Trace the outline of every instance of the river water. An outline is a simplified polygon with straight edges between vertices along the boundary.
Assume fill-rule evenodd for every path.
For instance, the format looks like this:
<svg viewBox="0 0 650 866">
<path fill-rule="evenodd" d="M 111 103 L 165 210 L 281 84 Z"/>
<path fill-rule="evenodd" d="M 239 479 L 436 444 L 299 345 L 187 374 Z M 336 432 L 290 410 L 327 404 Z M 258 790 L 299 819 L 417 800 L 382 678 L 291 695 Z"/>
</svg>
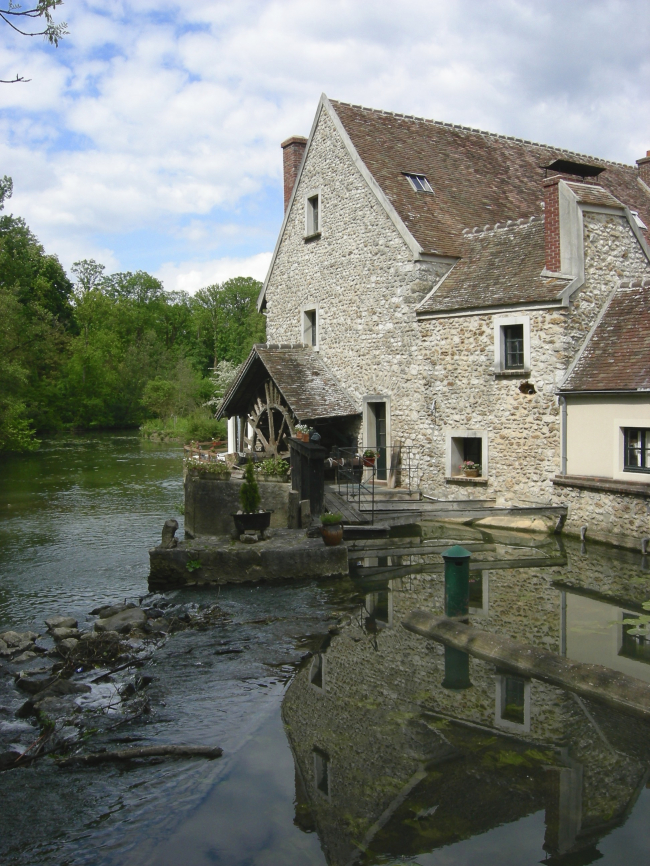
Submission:
<svg viewBox="0 0 650 866">
<path fill-rule="evenodd" d="M 115 734 L 115 742 L 221 745 L 225 755 L 217 761 L 175 761 L 157 765 L 61 771 L 48 760 L 0 774 L 0 862 L 4 864 L 123 866 L 314 864 L 419 864 L 423 866 L 526 866 L 541 862 L 569 866 L 650 862 L 650 734 L 644 722 L 534 680 L 526 682 L 475 659 L 469 661 L 470 688 L 444 688 L 444 649 L 404 630 L 400 623 L 412 608 L 441 611 L 444 592 L 439 549 L 456 541 L 472 547 L 471 623 L 581 661 L 599 663 L 650 682 L 650 653 L 647 641 L 629 635 L 622 617 L 638 615 L 650 593 L 647 562 L 632 553 L 520 533 L 425 525 L 417 534 L 353 554 L 354 579 L 223 588 L 218 597 L 227 618 L 215 629 L 174 634 L 148 665 L 152 713 Z M 147 594 L 148 548 L 158 541 L 164 519 L 180 516 L 182 493 L 180 450 L 176 446 L 145 443 L 129 433 L 46 440 L 38 453 L 0 460 L 0 627 L 41 630 L 47 614 L 73 614 L 83 624 L 92 608 L 100 604 Z M 0 707 L 0 735 L 25 743 L 30 722 L 14 719 L 18 696 Z M 175 599 L 215 600 L 212 592 L 175 593 Z"/>
</svg>

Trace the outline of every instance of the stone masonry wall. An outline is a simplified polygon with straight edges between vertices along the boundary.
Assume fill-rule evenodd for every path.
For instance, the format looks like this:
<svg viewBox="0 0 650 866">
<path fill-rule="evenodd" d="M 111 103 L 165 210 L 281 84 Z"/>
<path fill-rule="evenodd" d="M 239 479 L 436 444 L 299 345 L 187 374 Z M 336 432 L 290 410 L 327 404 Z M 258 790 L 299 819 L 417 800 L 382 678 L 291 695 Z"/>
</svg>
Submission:
<svg viewBox="0 0 650 866">
<path fill-rule="evenodd" d="M 500 377 L 494 373 L 494 316 L 481 315 L 421 321 L 423 351 L 428 361 L 424 403 L 429 406 L 434 398 L 437 406 L 435 424 L 431 422 L 426 440 L 429 444 L 422 456 L 423 486 L 428 493 L 443 498 L 496 496 L 500 500 L 513 503 L 531 500 L 558 504 L 577 500 L 551 484 L 550 478 L 560 471 L 560 413 L 555 392 L 607 298 L 620 280 L 650 270 L 650 266 L 624 217 L 589 212 L 584 214 L 585 284 L 573 297 L 569 308 L 523 312 L 530 317 L 531 371 L 527 378 L 537 391 L 532 396 L 518 391 L 523 378 Z M 445 431 L 454 428 L 488 432 L 489 477 L 487 486 L 445 482 Z"/>
<path fill-rule="evenodd" d="M 529 396 L 518 391 L 522 380 L 494 376 L 494 316 L 474 315 L 417 322 L 415 308 L 449 267 L 442 263 L 414 262 L 412 254 L 354 165 L 326 111 L 322 111 L 267 288 L 267 339 L 271 342 L 300 342 L 302 338 L 301 307 L 319 305 L 319 353 L 361 410 L 364 395 L 390 397 L 390 439 L 415 447 L 418 482 L 426 493 L 447 499 L 495 497 L 508 503 L 531 501 L 577 506 L 590 500 L 553 487 L 549 479 L 560 471 L 560 415 L 555 391 L 609 294 L 619 281 L 650 271 L 650 266 L 623 216 L 584 212 L 585 284 L 575 295 L 569 308 L 529 311 L 531 339 L 531 382 L 537 392 Z M 446 430 L 456 428 L 488 432 L 489 475 L 487 485 L 445 481 Z M 305 242 L 305 198 L 320 191 L 321 236 Z M 575 513 L 570 524 L 587 520 Z"/>
<path fill-rule="evenodd" d="M 391 397 L 391 438 L 421 440 L 423 433 L 417 422 L 424 415 L 423 400 L 425 384 L 420 355 L 420 336 L 414 309 L 449 266 L 414 262 L 412 254 L 352 161 L 325 110 L 318 123 L 267 290 L 267 338 L 269 342 L 301 342 L 301 306 L 319 304 L 319 351 L 327 364 L 361 409 L 363 395 L 378 395 Z M 305 197 L 318 191 L 321 195 L 321 237 L 305 242 Z"/>
</svg>

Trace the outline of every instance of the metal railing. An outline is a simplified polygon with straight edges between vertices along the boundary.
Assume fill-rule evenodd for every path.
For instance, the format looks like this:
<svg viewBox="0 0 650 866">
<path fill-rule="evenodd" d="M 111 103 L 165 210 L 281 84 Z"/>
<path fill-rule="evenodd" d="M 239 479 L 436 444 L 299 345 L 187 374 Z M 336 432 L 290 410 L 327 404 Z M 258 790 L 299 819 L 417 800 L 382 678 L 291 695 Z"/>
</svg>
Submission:
<svg viewBox="0 0 650 866">
<path fill-rule="evenodd" d="M 335 481 L 340 495 L 355 505 L 360 512 L 370 513 L 371 523 L 374 523 L 375 489 L 397 489 L 411 493 L 417 478 L 416 466 L 412 446 L 393 445 L 368 449 L 374 452 L 375 458 L 364 456 L 364 452 L 351 448 L 333 448 L 330 457 L 331 462 L 336 471 Z"/>
</svg>

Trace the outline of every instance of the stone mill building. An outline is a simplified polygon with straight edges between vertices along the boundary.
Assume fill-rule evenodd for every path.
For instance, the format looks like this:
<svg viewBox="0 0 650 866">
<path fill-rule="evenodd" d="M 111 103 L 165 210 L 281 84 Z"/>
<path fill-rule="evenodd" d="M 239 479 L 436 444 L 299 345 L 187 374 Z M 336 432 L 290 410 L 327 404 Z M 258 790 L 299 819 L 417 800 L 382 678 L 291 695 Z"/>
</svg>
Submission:
<svg viewBox="0 0 650 866">
<path fill-rule="evenodd" d="M 630 166 L 485 131 L 332 101 L 322 95 L 308 139 L 295 136 L 283 142 L 285 215 L 258 306 L 267 316 L 267 345 L 254 348 L 224 399 L 219 413 L 230 418 L 230 450 L 254 447 L 281 453 L 298 420 L 320 431 L 325 446 L 409 450 L 421 491 L 438 499 L 492 498 L 505 503 L 569 503 L 568 529 L 588 525 L 590 535 L 639 546 L 650 533 L 650 247 L 650 154 Z M 466 460 L 481 467 L 472 478 L 462 468 Z"/>
</svg>

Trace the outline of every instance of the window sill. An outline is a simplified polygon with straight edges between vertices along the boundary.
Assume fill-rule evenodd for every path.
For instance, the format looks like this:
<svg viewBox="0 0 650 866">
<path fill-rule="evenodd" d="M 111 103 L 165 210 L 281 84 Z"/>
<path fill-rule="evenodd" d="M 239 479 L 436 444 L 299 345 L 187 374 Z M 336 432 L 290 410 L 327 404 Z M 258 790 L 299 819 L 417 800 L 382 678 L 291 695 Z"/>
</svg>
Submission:
<svg viewBox="0 0 650 866">
<path fill-rule="evenodd" d="M 319 231 L 308 235 L 305 235 L 303 239 L 305 243 L 306 243 L 319 239 L 321 236 L 321 232 Z"/>
<path fill-rule="evenodd" d="M 454 484 L 456 483 L 461 484 L 488 485 L 488 477 L 471 477 L 460 475 L 456 476 L 445 476 L 445 484 Z"/>
<path fill-rule="evenodd" d="M 523 368 L 522 369 L 512 370 L 499 370 L 494 372 L 495 379 L 529 378 L 532 370 Z"/>
<path fill-rule="evenodd" d="M 646 483 L 633 480 L 621 480 L 591 476 L 576 476 L 566 475 L 564 476 L 554 476 L 551 480 L 554 485 L 560 487 L 570 487 L 579 489 L 592 490 L 601 492 L 618 493 L 641 496 L 645 498 L 650 498 L 650 477 Z"/>
</svg>

